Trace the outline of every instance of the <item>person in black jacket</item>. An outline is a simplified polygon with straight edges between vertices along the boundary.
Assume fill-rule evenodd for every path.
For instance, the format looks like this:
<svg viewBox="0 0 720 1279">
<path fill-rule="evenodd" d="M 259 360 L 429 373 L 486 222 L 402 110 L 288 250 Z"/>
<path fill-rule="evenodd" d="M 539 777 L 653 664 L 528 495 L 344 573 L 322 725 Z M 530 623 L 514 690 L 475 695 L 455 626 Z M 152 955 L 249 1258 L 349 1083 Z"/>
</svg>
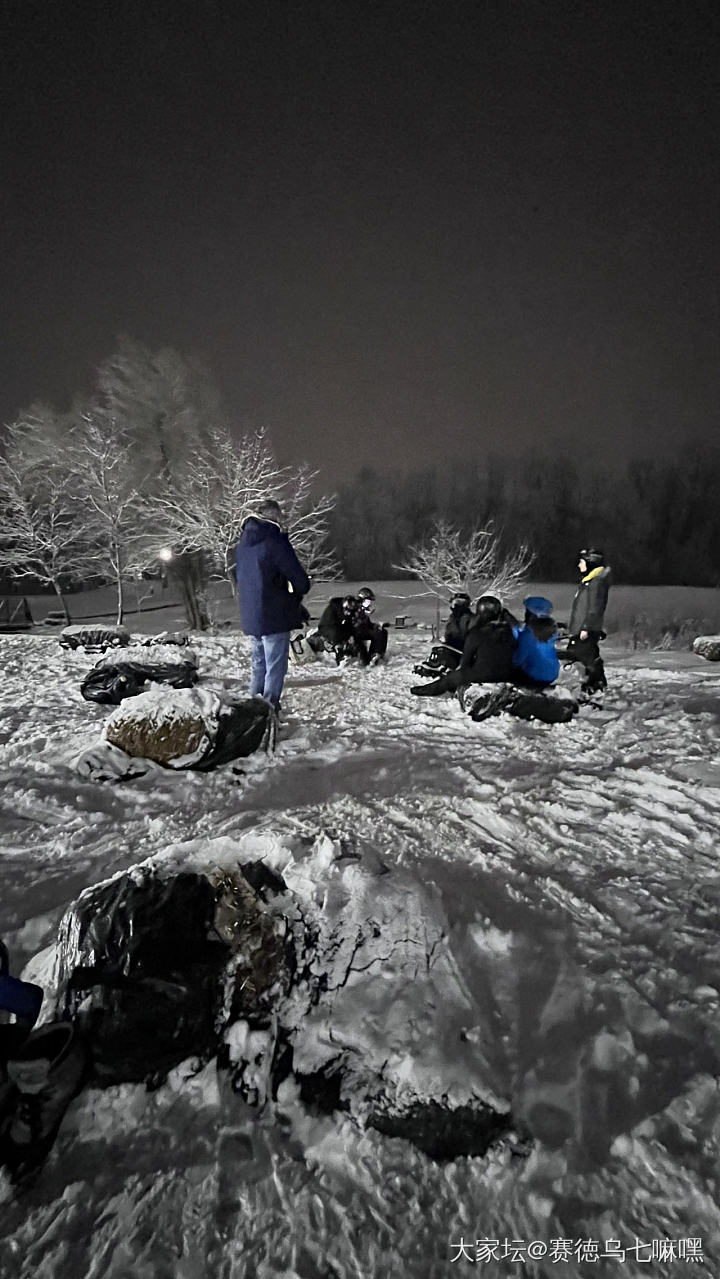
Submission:
<svg viewBox="0 0 720 1279">
<path fill-rule="evenodd" d="M 450 598 L 450 614 L 446 622 L 444 632 L 444 644 L 456 649 L 461 653 L 463 649 L 466 636 L 473 620 L 473 615 L 470 597 L 466 592 L 456 592 Z"/>
<path fill-rule="evenodd" d="M 448 692 L 455 692 L 473 683 L 506 682 L 513 679 L 512 659 L 515 646 L 513 627 L 515 620 L 496 597 L 486 594 L 476 602 L 474 614 L 466 634 L 461 661 L 458 668 L 427 684 L 413 686 L 410 690 L 412 694 L 420 696 L 436 696 Z"/>
<path fill-rule="evenodd" d="M 347 648 L 352 639 L 353 627 L 353 619 L 359 605 L 357 597 L 349 595 L 344 597 L 331 597 L 319 619 L 317 630 L 319 636 L 334 652 L 338 664 L 347 653 Z M 309 645 L 315 649 L 312 636 Z M 320 652 L 324 645 L 320 644 Z"/>
<path fill-rule="evenodd" d="M 600 656 L 599 641 L 605 638 L 604 618 L 611 581 L 611 570 L 606 566 L 603 552 L 595 547 L 580 550 L 578 564 L 581 581 L 572 603 L 568 627 L 568 642 L 566 650 L 557 652 L 562 661 L 581 663 L 585 669 L 581 687 L 583 694 L 589 697 L 603 691 L 607 686 L 603 662 Z"/>
<path fill-rule="evenodd" d="M 363 666 L 382 663 L 385 657 L 388 641 L 387 627 L 379 625 L 373 621 L 372 614 L 374 610 L 375 598 L 374 592 L 368 587 L 363 587 L 358 592 L 357 601 L 358 605 L 352 617 L 352 642 L 355 653 Z"/>
</svg>

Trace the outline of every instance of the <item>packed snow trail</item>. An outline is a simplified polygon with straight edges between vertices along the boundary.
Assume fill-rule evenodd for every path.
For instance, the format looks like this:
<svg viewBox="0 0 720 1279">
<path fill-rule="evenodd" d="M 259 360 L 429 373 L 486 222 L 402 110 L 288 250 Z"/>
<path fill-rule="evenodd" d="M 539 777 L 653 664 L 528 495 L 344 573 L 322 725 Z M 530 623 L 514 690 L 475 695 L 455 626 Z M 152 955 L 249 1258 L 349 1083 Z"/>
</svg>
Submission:
<svg viewBox="0 0 720 1279">
<path fill-rule="evenodd" d="M 97 739 L 106 711 L 81 700 L 78 685 L 95 658 L 61 651 L 55 638 L 1 636 L 2 928 L 16 966 L 52 940 L 59 915 L 80 889 L 181 840 L 265 833 L 312 843 L 320 830 L 361 850 L 381 870 L 399 866 L 438 886 L 450 924 L 449 944 L 467 983 L 482 990 L 508 1029 L 514 1063 L 542 1049 L 538 1015 L 568 955 L 594 999 L 617 1001 L 616 1016 L 654 1047 L 647 1067 L 636 1052 L 637 1090 L 616 1105 L 627 1121 L 605 1170 L 579 1173 L 563 1220 L 575 1220 L 577 1234 L 611 1239 L 703 1237 L 707 1269 L 696 1263 L 690 1273 L 720 1274 L 720 1228 L 716 1188 L 720 1159 L 720 1031 L 720 871 L 717 864 L 720 828 L 720 693 L 716 668 L 690 655 L 609 655 L 605 710 L 584 709 L 571 724 L 552 727 L 500 717 L 474 725 L 450 698 L 418 702 L 409 695 L 412 663 L 425 655 L 425 633 L 392 634 L 387 667 L 337 671 L 330 662 L 292 671 L 285 695 L 291 718 L 274 758 L 257 755 L 207 775 L 187 773 L 114 785 L 82 781 L 71 763 Z M 357 1131 L 336 1116 L 309 1121 L 289 1104 L 286 1125 L 243 1112 L 236 1098 L 223 1096 L 212 1073 L 149 1093 L 138 1087 L 86 1093 L 73 1105 L 47 1167 L 23 1202 L 4 1205 L 6 1240 L 0 1246 L 0 1275 L 8 1276 L 226 1275 L 235 1279 L 408 1276 L 428 1279 L 461 1272 L 470 1262 L 451 1264 L 451 1241 L 489 1236 L 546 1239 L 556 1230 L 523 1180 L 525 1160 L 503 1145 L 483 1158 L 435 1165 L 405 1142 Z M 209 687 L 245 687 L 248 641 L 230 634 L 197 640 L 202 679 Z M 652 1265 L 608 1262 L 591 1273 L 672 1276 L 689 1273 L 685 1261 L 657 1258 Z M 487 941 L 498 933 L 513 937 L 514 979 L 488 968 Z M 541 1263 L 524 1273 L 544 1279 L 559 1268 Z M 590 1273 L 589 1265 L 563 1264 L 564 1275 Z M 509 1263 L 487 1274 L 518 1273 Z"/>
</svg>

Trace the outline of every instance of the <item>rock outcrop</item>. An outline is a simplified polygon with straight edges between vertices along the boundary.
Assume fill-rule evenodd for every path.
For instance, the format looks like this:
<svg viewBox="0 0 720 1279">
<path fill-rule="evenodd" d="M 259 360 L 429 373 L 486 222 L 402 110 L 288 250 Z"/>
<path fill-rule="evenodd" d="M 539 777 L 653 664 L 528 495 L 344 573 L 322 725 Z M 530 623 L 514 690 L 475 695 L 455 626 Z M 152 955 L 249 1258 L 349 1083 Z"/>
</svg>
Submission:
<svg viewBox="0 0 720 1279">
<path fill-rule="evenodd" d="M 700 636 L 693 640 L 693 652 L 709 661 L 720 661 L 720 635 L 714 635 L 710 636 Z"/>
<path fill-rule="evenodd" d="M 130 644 L 131 638 L 129 631 L 123 625 L 113 625 L 84 623 L 65 626 L 59 636 L 59 642 L 62 648 L 75 649 L 81 647 L 88 651 L 103 651 L 108 648 L 125 647 Z"/>
</svg>

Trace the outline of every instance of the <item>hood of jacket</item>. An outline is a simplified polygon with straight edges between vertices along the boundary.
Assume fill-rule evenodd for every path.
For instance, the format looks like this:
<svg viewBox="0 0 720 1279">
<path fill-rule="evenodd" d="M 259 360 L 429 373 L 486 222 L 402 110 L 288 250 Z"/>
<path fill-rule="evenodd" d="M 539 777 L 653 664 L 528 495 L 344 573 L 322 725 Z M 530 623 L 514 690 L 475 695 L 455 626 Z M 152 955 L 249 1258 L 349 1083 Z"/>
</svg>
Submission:
<svg viewBox="0 0 720 1279">
<path fill-rule="evenodd" d="M 247 546 L 254 546 L 264 541 L 287 537 L 287 535 L 280 525 L 275 521 L 250 514 L 243 522 L 241 529 L 241 543 Z"/>
<path fill-rule="evenodd" d="M 557 625 L 554 619 L 550 618 L 541 618 L 532 616 L 527 619 L 526 625 L 533 633 L 539 642 L 543 643 L 548 641 L 555 637 L 557 633 Z"/>
</svg>

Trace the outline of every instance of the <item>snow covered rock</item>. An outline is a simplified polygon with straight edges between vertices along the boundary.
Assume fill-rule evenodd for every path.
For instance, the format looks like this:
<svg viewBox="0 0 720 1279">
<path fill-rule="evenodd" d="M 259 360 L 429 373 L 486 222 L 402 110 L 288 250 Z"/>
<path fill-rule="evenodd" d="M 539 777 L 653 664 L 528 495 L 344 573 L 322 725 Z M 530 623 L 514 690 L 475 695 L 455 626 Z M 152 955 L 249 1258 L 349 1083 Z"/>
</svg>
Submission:
<svg viewBox="0 0 720 1279">
<path fill-rule="evenodd" d="M 121 703 L 106 721 L 100 741 L 75 757 L 73 766 L 83 777 L 101 781 L 119 781 L 146 775 L 159 767 L 207 771 L 251 754 L 267 743 L 270 723 L 270 706 L 260 697 L 239 699 L 219 696 L 205 688 L 173 689 L 158 685 Z"/>
<path fill-rule="evenodd" d="M 712 636 L 700 636 L 693 640 L 693 652 L 698 655 L 710 661 L 720 661 L 720 635 Z"/>
<path fill-rule="evenodd" d="M 123 625 L 94 625 L 89 623 L 67 625 L 59 635 L 59 642 L 62 648 L 74 649 L 81 647 L 89 651 L 96 651 L 114 647 L 124 647 L 130 644 L 130 633 Z"/>
<path fill-rule="evenodd" d="M 157 1080 L 189 1056 L 207 1060 L 218 1051 L 227 1021 L 255 1019 L 266 1012 L 276 991 L 288 988 L 289 980 L 288 958 L 284 945 L 284 920 L 272 917 L 239 869 L 216 876 L 185 871 L 166 877 L 148 865 L 86 890 L 61 922 L 56 959 L 59 1013 L 68 1012 L 89 1047 L 92 1079 L 101 1085 Z"/>
<path fill-rule="evenodd" d="M 207 690 L 155 687 L 118 707 L 109 717 L 104 726 L 103 737 L 131 757 L 140 757 L 174 767 L 185 767 L 199 760 L 210 745 L 216 733 L 220 702 L 218 697 Z"/>
<path fill-rule="evenodd" d="M 187 632 L 181 631 L 170 632 L 165 631 L 153 636 L 139 636 L 135 637 L 138 644 L 144 647 L 165 646 L 169 645 L 174 646 L 184 646 L 188 644 L 189 640 Z"/>
</svg>

